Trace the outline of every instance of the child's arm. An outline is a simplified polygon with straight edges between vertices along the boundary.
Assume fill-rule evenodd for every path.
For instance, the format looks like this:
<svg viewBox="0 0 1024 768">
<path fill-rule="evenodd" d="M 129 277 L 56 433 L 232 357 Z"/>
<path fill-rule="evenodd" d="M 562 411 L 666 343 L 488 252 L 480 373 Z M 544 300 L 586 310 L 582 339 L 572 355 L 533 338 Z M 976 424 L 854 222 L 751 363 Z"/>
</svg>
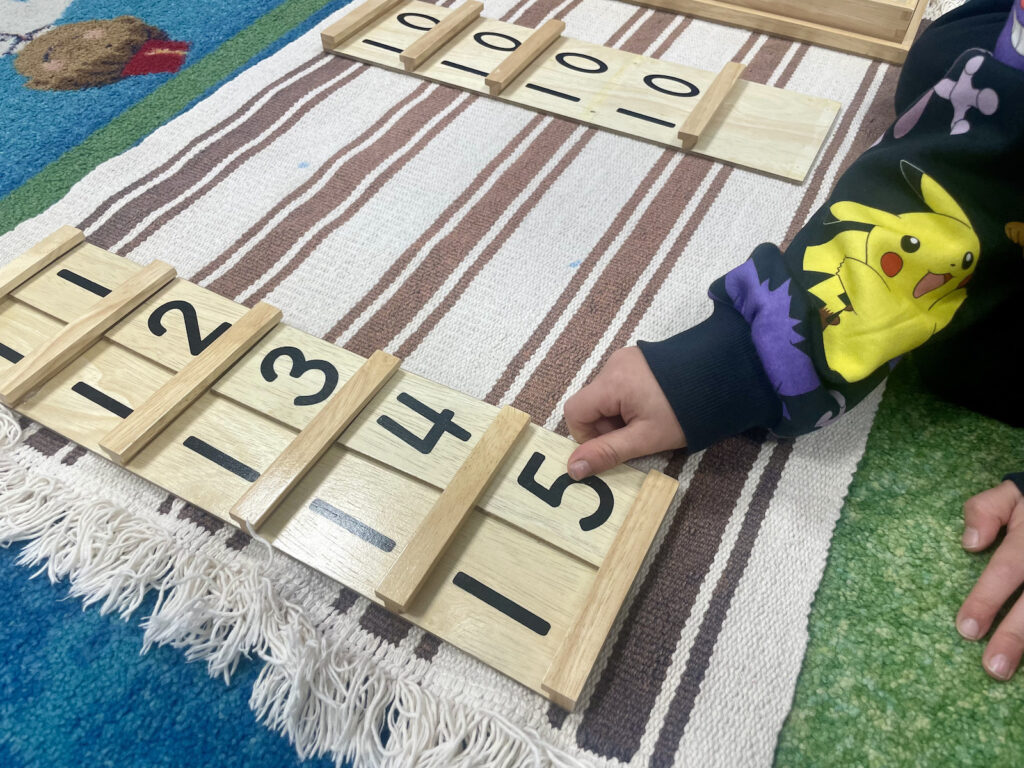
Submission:
<svg viewBox="0 0 1024 768">
<path fill-rule="evenodd" d="M 900 81 L 902 116 L 839 179 L 831 196 L 783 251 L 768 243 L 758 247 L 749 259 L 710 286 L 714 309 L 708 320 L 672 338 L 619 352 L 590 384 L 566 402 L 566 421 L 571 433 L 583 443 L 570 457 L 570 475 L 602 471 L 622 460 L 686 444 L 694 451 L 755 426 L 793 437 L 820 428 L 844 414 L 880 384 L 900 358 L 933 338 L 939 350 L 943 335 L 968 333 L 996 307 L 1016 303 L 1024 278 L 1019 247 L 1007 233 L 1007 225 L 1024 215 L 1021 172 L 1024 162 L 1024 78 L 1015 66 L 977 47 L 966 50 L 946 69 L 949 51 L 980 44 L 991 50 L 1006 19 L 1006 6 L 974 17 L 961 8 L 949 23 L 938 22 L 915 44 Z"/>
<path fill-rule="evenodd" d="M 965 527 L 962 539 L 963 548 L 977 553 L 992 545 L 1002 528 L 1006 527 L 1006 536 L 998 547 L 957 615 L 956 624 L 961 635 L 970 640 L 978 640 L 988 632 L 999 610 L 1024 582 L 1024 497 L 1020 488 L 1024 483 L 1024 473 L 1010 476 L 999 485 L 969 499 L 964 505 Z M 1024 600 L 1017 600 L 991 636 L 983 656 L 984 669 L 993 677 L 1000 680 L 1008 680 L 1017 668 L 1024 653 Z"/>
<path fill-rule="evenodd" d="M 629 347 L 616 351 L 598 375 L 590 384 L 567 400 L 565 407 L 565 418 L 573 438 L 582 445 L 569 458 L 568 470 L 571 477 L 578 480 L 611 468 L 622 462 L 651 453 L 685 447 L 685 438 L 669 402 L 638 348 Z"/>
</svg>

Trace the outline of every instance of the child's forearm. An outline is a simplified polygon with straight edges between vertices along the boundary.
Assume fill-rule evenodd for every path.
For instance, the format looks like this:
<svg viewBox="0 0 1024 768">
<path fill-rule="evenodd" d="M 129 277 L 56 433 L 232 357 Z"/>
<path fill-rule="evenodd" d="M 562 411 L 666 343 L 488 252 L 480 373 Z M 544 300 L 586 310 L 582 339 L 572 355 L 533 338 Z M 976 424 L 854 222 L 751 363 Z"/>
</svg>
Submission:
<svg viewBox="0 0 1024 768">
<path fill-rule="evenodd" d="M 960 55 L 947 72 L 940 72 L 876 143 L 841 176 L 830 198 L 783 251 L 771 245 L 760 246 L 748 260 L 710 286 L 716 310 L 707 322 L 663 342 L 640 343 L 647 361 L 665 392 L 691 448 L 701 448 L 725 436 L 757 425 L 784 435 L 798 435 L 824 425 L 858 403 L 881 382 L 900 358 L 925 343 L 940 344 L 946 329 L 962 331 L 999 304 L 1010 301 L 1024 280 L 1019 247 L 1008 234 L 1024 215 L 1024 109 L 1024 75 L 987 51 L 973 48 Z M 976 30 L 966 18 L 964 38 L 992 45 L 1003 17 L 997 17 Z M 958 30 L 951 22 L 941 32 L 943 47 Z M 918 51 L 915 75 L 920 76 L 923 51 Z M 1012 48 L 1002 59 L 1022 57 Z M 1018 32 L 1018 45 L 1024 50 L 1024 32 Z"/>
</svg>

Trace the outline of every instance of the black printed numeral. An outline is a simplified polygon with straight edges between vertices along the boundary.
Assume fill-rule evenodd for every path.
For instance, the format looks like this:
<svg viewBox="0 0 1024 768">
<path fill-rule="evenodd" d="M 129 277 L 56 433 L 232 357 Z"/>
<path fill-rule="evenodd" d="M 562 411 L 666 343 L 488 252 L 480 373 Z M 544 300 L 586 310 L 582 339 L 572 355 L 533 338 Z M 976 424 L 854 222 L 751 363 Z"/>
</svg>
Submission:
<svg viewBox="0 0 1024 768">
<path fill-rule="evenodd" d="M 454 422 L 454 411 L 446 409 L 439 412 L 435 411 L 406 392 L 402 392 L 397 396 L 397 400 L 424 418 L 431 422 L 432 426 L 424 437 L 418 436 L 388 416 L 382 415 L 377 420 L 378 424 L 422 454 L 430 454 L 443 435 L 447 433 L 464 442 L 471 438 L 471 433 Z"/>
<path fill-rule="evenodd" d="M 579 520 L 580 528 L 584 531 L 590 531 L 602 525 L 609 519 L 614 507 L 614 497 L 608 485 L 598 477 L 591 477 L 578 481 L 574 480 L 567 474 L 561 474 L 548 489 L 536 481 L 536 474 L 546 458 L 541 452 L 535 452 L 518 477 L 518 484 L 552 507 L 560 506 L 566 489 L 571 485 L 579 483 L 592 488 L 597 494 L 599 503 L 595 512 Z"/>
<path fill-rule="evenodd" d="M 307 360 L 300 349 L 290 346 L 276 348 L 268 353 L 261 363 L 260 370 L 264 379 L 269 382 L 274 381 L 278 375 L 275 366 L 276 361 L 282 357 L 288 358 L 291 362 L 291 366 L 288 372 L 289 376 L 296 379 L 300 378 L 309 371 L 320 371 L 324 377 L 324 382 L 320 390 L 312 394 L 296 396 L 293 401 L 296 406 L 305 406 L 317 404 L 327 399 L 338 385 L 339 375 L 335 366 L 327 361 L 319 359 Z"/>
<path fill-rule="evenodd" d="M 199 327 L 197 311 L 191 303 L 183 300 L 176 300 L 165 303 L 152 312 L 148 320 L 148 328 L 155 336 L 162 336 L 168 331 L 163 323 L 164 317 L 169 313 L 176 311 L 182 315 L 184 326 L 189 347 L 190 354 L 196 357 L 200 354 L 221 335 L 231 327 L 230 323 L 224 322 L 204 337 Z"/>
</svg>

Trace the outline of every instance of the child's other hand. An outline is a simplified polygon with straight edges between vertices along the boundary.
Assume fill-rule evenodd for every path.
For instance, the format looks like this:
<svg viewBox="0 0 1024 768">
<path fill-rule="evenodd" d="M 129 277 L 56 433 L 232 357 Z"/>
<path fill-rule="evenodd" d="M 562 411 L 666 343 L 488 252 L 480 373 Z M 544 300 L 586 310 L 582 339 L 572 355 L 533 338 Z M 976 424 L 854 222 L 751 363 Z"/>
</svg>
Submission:
<svg viewBox="0 0 1024 768">
<path fill-rule="evenodd" d="M 1006 535 L 959 611 L 956 621 L 959 632 L 968 639 L 977 640 L 987 633 L 998 611 L 1024 581 L 1024 498 L 1015 483 L 1008 480 L 971 498 L 964 504 L 965 526 L 962 542 L 967 551 L 982 551 L 991 545 L 1003 527 L 1007 528 Z M 1000 680 L 1008 680 L 1016 669 L 1024 652 L 1024 599 L 1019 599 L 1009 610 L 990 639 L 983 655 L 983 665 L 989 675 Z"/>
<path fill-rule="evenodd" d="M 650 369 L 642 352 L 636 346 L 617 350 L 591 383 L 569 398 L 565 403 L 564 416 L 571 435 L 581 444 L 568 459 L 568 470 L 571 477 L 577 480 L 609 469 L 632 458 L 685 446 L 685 437 L 671 406 Z"/>
</svg>

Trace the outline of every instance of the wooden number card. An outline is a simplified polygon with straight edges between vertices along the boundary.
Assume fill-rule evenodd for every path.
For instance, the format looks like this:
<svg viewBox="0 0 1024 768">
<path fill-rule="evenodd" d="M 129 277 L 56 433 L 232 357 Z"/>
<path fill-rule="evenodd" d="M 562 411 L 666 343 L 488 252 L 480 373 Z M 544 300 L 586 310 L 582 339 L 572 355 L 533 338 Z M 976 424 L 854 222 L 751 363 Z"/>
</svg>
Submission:
<svg viewBox="0 0 1024 768">
<path fill-rule="evenodd" d="M 802 181 L 811 168 L 839 110 L 839 103 L 743 80 L 737 64 L 713 73 L 560 36 L 565 24 L 552 19 L 536 30 L 479 16 L 482 4 L 471 0 L 452 10 L 416 0 L 369 0 L 321 32 L 324 48 L 329 52 L 450 85 L 546 113 L 796 181 Z"/>
<path fill-rule="evenodd" d="M 281 312 L 263 303 L 247 308 L 179 278 L 159 261 L 145 268 L 85 242 L 79 230 L 65 226 L 0 271 L 0 398 L 28 416 L 230 523 L 252 527 L 275 547 L 392 610 L 571 710 L 676 490 L 676 481 L 654 471 L 646 475 L 626 466 L 577 483 L 564 472 L 573 442 L 534 425 L 519 410 L 495 407 L 401 370 L 397 359 L 381 351 L 365 359 L 279 322 Z"/>
</svg>

